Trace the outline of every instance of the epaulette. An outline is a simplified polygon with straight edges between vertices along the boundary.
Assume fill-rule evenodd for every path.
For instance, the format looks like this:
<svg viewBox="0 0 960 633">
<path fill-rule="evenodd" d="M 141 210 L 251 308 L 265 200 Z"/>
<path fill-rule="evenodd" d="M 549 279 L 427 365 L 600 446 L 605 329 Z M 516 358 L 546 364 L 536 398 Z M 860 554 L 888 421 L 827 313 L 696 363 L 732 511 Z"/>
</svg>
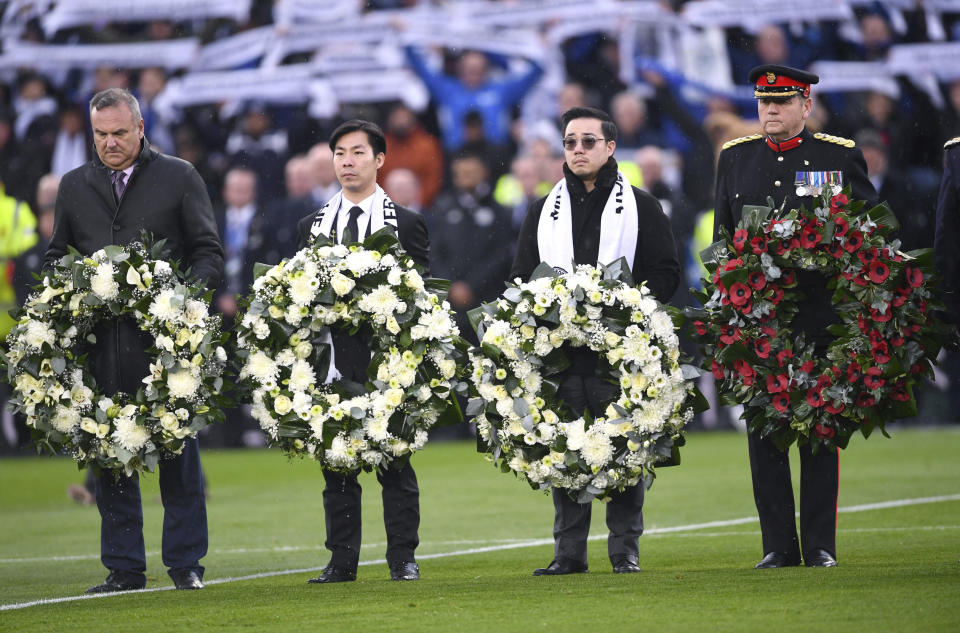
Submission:
<svg viewBox="0 0 960 633">
<path fill-rule="evenodd" d="M 833 143 L 844 147 L 851 148 L 855 147 L 855 142 L 852 140 L 823 133 L 814 133 L 814 138 L 821 141 Z"/>
<path fill-rule="evenodd" d="M 960 136 L 953 138 L 949 140 L 944 144 L 943 148 L 946 149 L 953 147 L 960 143 Z"/>
<path fill-rule="evenodd" d="M 731 147 L 747 142 L 758 140 L 763 138 L 763 135 L 759 134 L 752 134 L 754 135 L 749 135 L 730 140 L 723 144 L 721 149 L 725 150 Z"/>
</svg>

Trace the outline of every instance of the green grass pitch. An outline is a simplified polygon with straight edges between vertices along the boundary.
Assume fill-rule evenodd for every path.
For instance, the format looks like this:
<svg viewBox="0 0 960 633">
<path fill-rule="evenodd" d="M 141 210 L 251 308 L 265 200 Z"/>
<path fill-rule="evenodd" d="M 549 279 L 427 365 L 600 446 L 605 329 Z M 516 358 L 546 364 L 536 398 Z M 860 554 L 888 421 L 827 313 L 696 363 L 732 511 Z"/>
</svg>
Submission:
<svg viewBox="0 0 960 633">
<path fill-rule="evenodd" d="M 589 575 L 532 578 L 532 570 L 551 561 L 552 506 L 549 497 L 494 469 L 466 442 L 432 444 L 414 458 L 421 489 L 421 582 L 391 583 L 383 558 L 385 546 L 379 487 L 372 475 L 362 475 L 364 543 L 357 583 L 323 586 L 305 583 L 329 558 L 323 548 L 322 477 L 315 463 L 288 460 L 275 451 L 203 452 L 209 487 L 210 552 L 205 559 L 207 588 L 199 592 L 155 591 L 9 608 L 18 604 L 76 596 L 106 576 L 98 558 L 99 516 L 95 508 L 76 506 L 65 497 L 66 485 L 83 480 L 71 461 L 60 459 L 30 458 L 0 460 L 0 631 L 489 631 L 870 631 L 959 631 L 960 617 L 960 429 L 898 429 L 892 438 L 855 439 L 842 455 L 837 569 L 752 570 L 762 553 L 752 497 L 744 436 L 733 433 L 691 434 L 680 467 L 661 469 L 644 507 L 647 532 L 640 540 L 642 575 L 614 576 L 607 561 L 602 506 L 595 502 Z M 159 557 L 162 512 L 155 474 L 142 478 L 148 558 L 148 589 L 171 587 Z"/>
</svg>

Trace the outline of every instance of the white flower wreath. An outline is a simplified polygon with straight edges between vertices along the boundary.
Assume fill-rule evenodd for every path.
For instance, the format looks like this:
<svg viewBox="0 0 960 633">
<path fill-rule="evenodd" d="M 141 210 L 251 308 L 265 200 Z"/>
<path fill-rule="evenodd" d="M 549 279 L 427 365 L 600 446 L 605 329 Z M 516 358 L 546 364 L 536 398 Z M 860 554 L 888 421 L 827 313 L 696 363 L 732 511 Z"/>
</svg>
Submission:
<svg viewBox="0 0 960 633">
<path fill-rule="evenodd" d="M 249 392 L 252 414 L 271 441 L 289 454 L 313 457 L 329 469 L 344 472 L 387 467 L 394 459 L 409 455 L 425 446 L 428 430 L 440 421 L 461 419 L 453 392 L 466 390 L 466 384 L 458 379 L 458 361 L 465 358 L 466 343 L 461 339 L 449 305 L 443 298 L 449 282 L 422 277 L 389 229 L 381 229 L 360 245 L 331 245 L 324 238 L 266 271 L 253 283 L 253 293 L 241 303 L 249 308 L 239 320 L 237 336 L 242 366 L 239 379 Z M 341 327 L 365 338 L 373 353 L 365 386 L 338 379 L 330 370 L 330 328 Z"/>
<path fill-rule="evenodd" d="M 131 473 L 154 470 L 160 458 L 181 453 L 185 438 L 194 437 L 200 429 L 222 417 L 218 407 L 227 352 L 221 347 L 220 316 L 210 316 L 204 292 L 198 285 L 186 285 L 180 271 L 162 258 L 163 241 L 148 247 L 139 242 L 125 247 L 110 245 L 87 257 L 73 250 L 48 272 L 30 295 L 7 339 L 6 376 L 14 390 L 11 400 L 17 410 L 24 413 L 40 449 L 71 453 L 79 464 Z M 135 394 L 119 392 L 108 398 L 100 392 L 85 363 L 81 345 L 97 343 L 91 331 L 101 320 L 131 317 L 141 330 L 154 336 L 150 373 L 143 380 L 144 387 Z"/>
<path fill-rule="evenodd" d="M 475 416 L 479 436 L 504 472 L 514 471 L 536 488 L 563 487 L 582 503 L 638 483 L 645 474 L 652 475 L 655 463 L 670 458 L 682 440 L 681 430 L 693 415 L 693 404 L 687 397 L 696 394 L 690 380 L 698 372 L 681 366 L 679 344 L 671 317 L 643 286 L 636 287 L 624 282 L 626 266 L 624 262 L 607 267 L 578 266 L 573 272 L 559 275 L 543 264 L 528 283 L 511 284 L 500 299 L 475 310 L 471 315 L 482 345 L 470 352 L 474 396 L 466 413 Z M 621 388 L 600 418 L 574 417 L 558 398 L 556 384 L 550 379 L 568 364 L 560 348 L 567 344 L 596 351 L 604 368 L 598 370 Z"/>
</svg>

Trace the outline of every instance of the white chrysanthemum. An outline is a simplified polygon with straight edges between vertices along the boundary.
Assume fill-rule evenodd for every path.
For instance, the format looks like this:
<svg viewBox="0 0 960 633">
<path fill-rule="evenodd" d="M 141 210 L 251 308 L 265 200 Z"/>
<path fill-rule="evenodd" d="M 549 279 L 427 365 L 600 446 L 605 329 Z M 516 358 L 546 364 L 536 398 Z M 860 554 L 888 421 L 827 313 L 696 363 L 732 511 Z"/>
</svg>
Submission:
<svg viewBox="0 0 960 633">
<path fill-rule="evenodd" d="M 580 450 L 584 443 L 585 439 L 584 421 L 582 418 L 572 422 L 559 424 L 562 431 L 566 436 L 567 440 L 567 449 L 573 451 Z"/>
<path fill-rule="evenodd" d="M 195 376 L 190 370 L 181 370 L 175 372 L 169 373 L 167 377 L 167 385 L 169 389 L 170 396 L 174 398 L 191 398 L 195 396 L 201 384 L 199 377 Z"/>
<path fill-rule="evenodd" d="M 172 273 L 172 269 L 168 262 L 161 260 L 159 260 L 154 263 L 154 275 L 158 277 L 163 277 L 168 276 Z"/>
<path fill-rule="evenodd" d="M 186 302 L 183 315 L 184 324 L 190 327 L 196 327 L 202 325 L 208 314 L 207 306 L 204 302 L 191 299 Z"/>
<path fill-rule="evenodd" d="M 304 391 L 314 384 L 316 380 L 315 373 L 310 363 L 302 359 L 297 359 L 292 363 L 289 381 L 289 388 L 294 391 Z"/>
<path fill-rule="evenodd" d="M 399 301 L 395 292 L 387 285 L 381 285 L 376 288 L 362 297 L 357 305 L 361 310 L 386 317 L 391 314 L 397 309 Z"/>
<path fill-rule="evenodd" d="M 298 306 L 307 306 L 315 297 L 317 285 L 317 281 L 315 277 L 309 277 L 305 274 L 291 279 L 289 286 L 289 295 L 292 302 Z"/>
<path fill-rule="evenodd" d="M 182 312 L 181 308 L 173 306 L 174 292 L 172 289 L 164 289 L 155 297 L 148 309 L 149 314 L 161 320 L 168 321 L 176 321 L 180 316 Z"/>
<path fill-rule="evenodd" d="M 612 459 L 613 453 L 613 446 L 608 436 L 598 428 L 595 432 L 593 426 L 590 432 L 586 433 L 583 445 L 580 451 L 587 464 L 593 468 L 598 468 L 603 466 Z"/>
<path fill-rule="evenodd" d="M 150 433 L 145 427 L 138 425 L 133 417 L 127 416 L 123 416 L 116 419 L 113 437 L 117 444 L 131 452 L 138 452 L 150 438 Z"/>
<path fill-rule="evenodd" d="M 364 427 L 368 436 L 374 441 L 379 442 L 385 441 L 388 437 L 388 433 L 387 429 L 388 423 L 388 418 L 380 416 L 382 417 L 368 418 L 364 421 Z"/>
<path fill-rule="evenodd" d="M 360 250 L 349 253 L 345 259 L 345 264 L 348 269 L 356 275 L 359 276 L 378 266 L 379 255 L 372 251 Z"/>
<path fill-rule="evenodd" d="M 664 417 L 657 411 L 655 406 L 650 407 L 635 408 L 632 412 L 632 421 L 636 430 L 642 433 L 646 434 L 662 430 L 664 423 Z"/>
<path fill-rule="evenodd" d="M 55 429 L 63 433 L 67 433 L 74 429 L 80 422 L 81 417 L 79 412 L 75 409 L 71 407 L 66 407 L 58 405 L 54 414 L 51 419 L 51 423 Z"/>
<path fill-rule="evenodd" d="M 261 351 L 257 351 L 250 355 L 244 367 L 244 372 L 251 376 L 262 383 L 268 380 L 275 380 L 279 369 L 277 363 L 265 353 Z"/>
<path fill-rule="evenodd" d="M 341 434 L 333 438 L 330 448 L 326 452 L 325 456 L 329 464 L 335 467 L 349 467 L 353 466 L 357 452 L 349 445 L 344 436 Z"/>
<path fill-rule="evenodd" d="M 313 400 L 309 393 L 301 391 L 296 391 L 293 395 L 292 406 L 293 410 L 303 419 L 308 419 L 313 405 Z"/>
<path fill-rule="evenodd" d="M 119 294 L 119 285 L 114 279 L 115 271 L 111 263 L 107 262 L 97 266 L 96 271 L 91 278 L 91 289 L 96 295 L 105 300 L 112 300 Z"/>
<path fill-rule="evenodd" d="M 52 346 L 56 338 L 56 332 L 45 322 L 34 320 L 30 320 L 27 324 L 23 337 L 27 345 L 37 350 L 41 348 L 44 343 Z"/>
</svg>

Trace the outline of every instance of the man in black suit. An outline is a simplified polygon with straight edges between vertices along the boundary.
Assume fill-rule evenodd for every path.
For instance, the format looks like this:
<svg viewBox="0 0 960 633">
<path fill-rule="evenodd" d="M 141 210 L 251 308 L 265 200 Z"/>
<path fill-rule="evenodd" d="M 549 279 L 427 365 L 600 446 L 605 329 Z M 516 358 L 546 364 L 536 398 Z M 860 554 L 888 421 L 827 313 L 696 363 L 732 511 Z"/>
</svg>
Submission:
<svg viewBox="0 0 960 633">
<path fill-rule="evenodd" d="M 812 198 L 800 199 L 807 185 L 835 183 L 851 187 L 851 199 L 866 200 L 868 209 L 877 202 L 877 193 L 867 176 L 865 160 L 853 140 L 808 131 L 804 123 L 812 112 L 811 85 L 820 81 L 816 75 L 785 66 L 767 65 L 751 69 L 748 80 L 754 82 L 760 122 L 764 133 L 728 141 L 723 147 L 718 160 L 714 228 L 714 240 L 720 239 L 722 226 L 733 236 L 745 205 L 766 205 L 768 196 L 777 204 L 792 208 L 804 203 L 809 209 Z M 821 447 L 815 454 L 809 444 L 800 446 L 801 472 L 801 522 L 802 544 L 798 538 L 788 453 L 779 449 L 770 438 L 749 432 L 748 443 L 755 500 L 761 525 L 764 558 L 755 567 L 761 569 L 800 565 L 801 544 L 804 564 L 811 567 L 836 567 L 836 508 L 838 492 L 838 452 Z M 813 342 L 821 355 L 832 338 L 826 328 L 837 319 L 831 305 L 831 293 L 826 292 L 826 277 L 815 271 L 800 271 L 798 286 L 806 297 L 793 320 L 796 335 L 803 332 L 806 342 Z"/>
<path fill-rule="evenodd" d="M 341 244 L 359 241 L 385 226 L 392 226 L 406 252 L 429 274 L 429 237 L 423 216 L 394 204 L 376 183 L 377 171 L 383 164 L 386 153 L 384 134 L 376 124 L 361 120 L 351 120 L 341 125 L 332 133 L 329 144 L 332 151 L 334 168 L 342 190 L 320 209 L 301 220 L 298 225 L 299 247 L 303 248 L 322 234 Z M 377 479 L 381 484 L 387 542 L 386 557 L 392 580 L 418 580 L 420 571 L 413 555 L 418 544 L 419 510 L 419 491 L 415 473 L 407 458 L 395 460 L 388 468 L 377 469 Z M 330 562 L 317 578 L 309 579 L 310 584 L 355 581 L 361 543 L 361 489 L 355 472 L 347 475 L 324 469 L 325 487 L 323 494 L 326 530 L 325 546 L 332 552 Z M 344 380 L 365 384 L 371 352 L 358 335 L 351 336 L 342 330 L 332 332 L 336 369 Z"/>
<path fill-rule="evenodd" d="M 223 252 L 206 187 L 196 170 L 188 162 L 153 151 L 144 137 L 144 126 L 137 100 L 128 91 L 114 88 L 98 92 L 90 101 L 90 113 L 97 157 L 63 176 L 56 201 L 54 230 L 44 261 L 48 268 L 72 247 L 87 256 L 108 245 L 130 245 L 146 230 L 156 239 L 166 239 L 166 259 L 180 262 L 182 271 L 188 268 L 210 288 L 217 288 L 223 275 Z M 201 589 L 204 569 L 198 562 L 206 554 L 208 540 L 203 480 L 196 438 L 187 440 L 180 456 L 159 463 L 159 481 L 164 511 L 162 559 L 178 589 Z M 87 590 L 91 594 L 144 588 L 146 581 L 141 499 L 138 478 L 105 471 L 96 481 L 96 497 L 101 516 L 101 560 L 110 572 L 105 581 Z M 94 330 L 97 342 L 89 351 L 87 364 L 104 394 L 135 393 L 149 369 L 147 350 L 153 338 L 140 330 L 131 319 L 101 322 Z"/>
<path fill-rule="evenodd" d="M 609 114 L 593 108 L 575 107 L 562 114 L 561 121 L 565 154 L 564 177 L 548 195 L 532 203 L 522 226 L 510 277 L 527 281 L 541 260 L 558 269 L 570 270 L 573 264 L 610 264 L 624 256 L 638 285 L 644 281 L 657 299 L 666 303 L 680 281 L 680 266 L 669 221 L 655 197 L 629 185 L 613 157 L 618 131 Z M 587 573 L 587 542 L 591 519 L 591 502 L 582 504 L 570 498 L 567 490 L 553 489 L 555 557 L 547 567 L 534 570 L 535 576 Z M 570 366 L 556 377 L 559 382 L 558 394 L 577 418 L 588 410 L 595 417 L 604 415 L 605 403 L 615 399 L 618 388 L 598 373 L 602 364 L 596 351 L 564 346 Z M 640 573 L 638 540 L 643 531 L 644 483 L 614 493 L 606 507 L 606 520 L 609 531 L 607 552 L 615 573 Z"/>
</svg>

